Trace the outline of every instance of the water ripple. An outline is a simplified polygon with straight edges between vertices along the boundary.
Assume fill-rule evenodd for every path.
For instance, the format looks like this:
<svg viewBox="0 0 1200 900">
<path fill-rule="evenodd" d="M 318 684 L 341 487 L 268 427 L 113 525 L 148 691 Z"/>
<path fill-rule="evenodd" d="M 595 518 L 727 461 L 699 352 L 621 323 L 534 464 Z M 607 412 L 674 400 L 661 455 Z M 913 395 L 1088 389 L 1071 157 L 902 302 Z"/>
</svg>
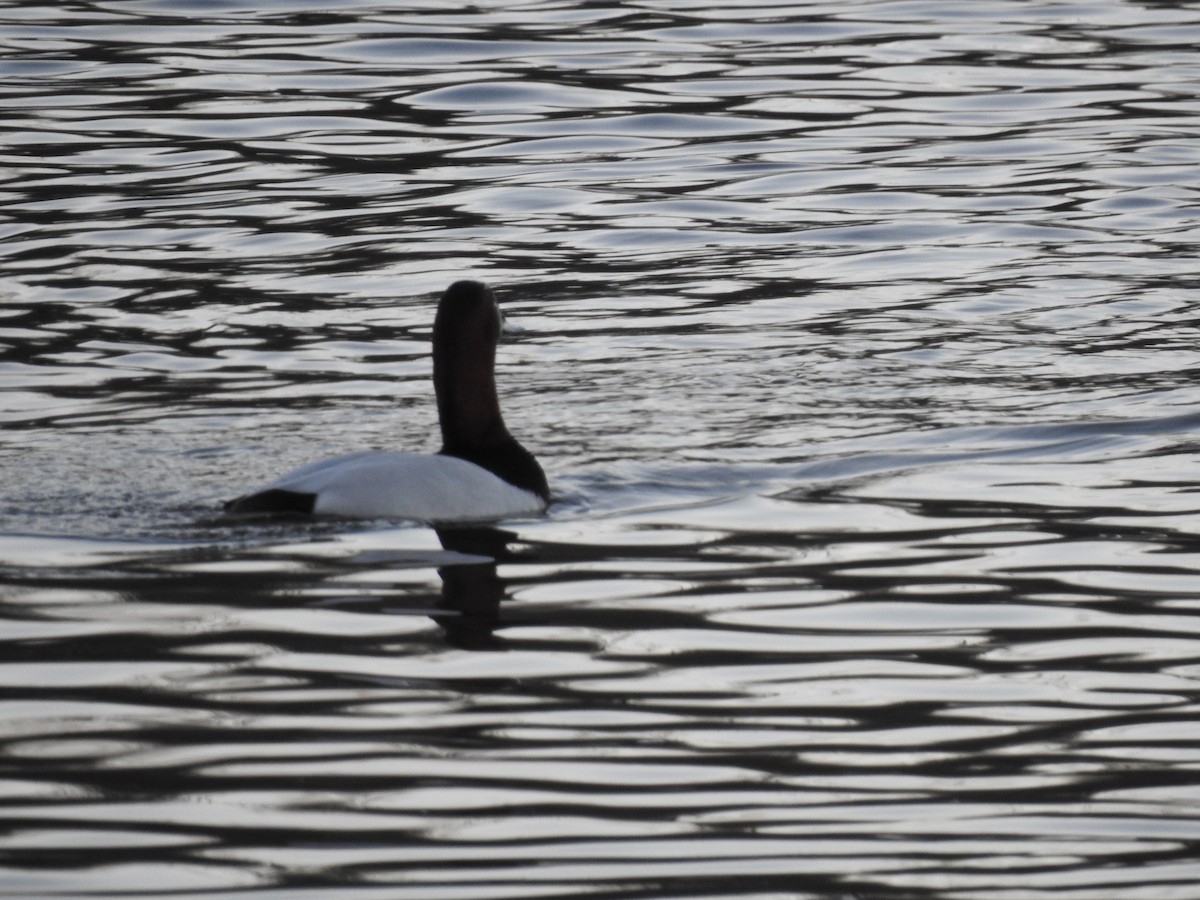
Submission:
<svg viewBox="0 0 1200 900">
<path fill-rule="evenodd" d="M 880 2 L 835 6 L 719 7 L 697 2 L 610 7 L 569 2 L 452 11 L 444 6 L 103 0 L 60 9 L 30 4 L 0 10 L 0 422 L 0 660 L 0 795 L 5 896 L 138 896 L 167 884 L 172 897 L 519 897 L 1015 896 L 1200 897 L 1196 864 L 1197 470 L 1197 12 L 1180 5 Z M 501 347 L 498 374 L 509 425 L 542 459 L 557 495 L 547 518 L 442 534 L 397 522 L 234 525 L 214 518 L 221 500 L 294 464 L 362 447 L 437 448 L 428 359 L 432 295 L 464 275 L 489 279 L 524 332 Z"/>
</svg>

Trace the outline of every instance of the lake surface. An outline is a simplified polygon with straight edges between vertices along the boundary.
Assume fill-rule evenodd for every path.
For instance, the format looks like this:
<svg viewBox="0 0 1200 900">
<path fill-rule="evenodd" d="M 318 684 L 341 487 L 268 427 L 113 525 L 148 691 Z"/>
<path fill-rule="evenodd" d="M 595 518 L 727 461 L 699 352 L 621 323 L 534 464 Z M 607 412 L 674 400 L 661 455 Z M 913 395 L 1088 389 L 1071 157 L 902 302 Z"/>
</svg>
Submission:
<svg viewBox="0 0 1200 900">
<path fill-rule="evenodd" d="M 578 2 L 370 4 L 361 0 L 113 0 L 0 8 L 0 893 L 7 897 L 158 897 L 268 900 L 493 898 L 1200 898 L 1200 8 L 1163 2 Z M 460 277 L 487 279 L 523 332 L 500 346 L 497 374 L 509 427 L 544 463 L 556 498 L 545 518 L 440 532 L 406 522 L 224 522 L 219 503 L 308 460 L 364 448 L 437 449 L 428 344 L 436 294 Z"/>
</svg>

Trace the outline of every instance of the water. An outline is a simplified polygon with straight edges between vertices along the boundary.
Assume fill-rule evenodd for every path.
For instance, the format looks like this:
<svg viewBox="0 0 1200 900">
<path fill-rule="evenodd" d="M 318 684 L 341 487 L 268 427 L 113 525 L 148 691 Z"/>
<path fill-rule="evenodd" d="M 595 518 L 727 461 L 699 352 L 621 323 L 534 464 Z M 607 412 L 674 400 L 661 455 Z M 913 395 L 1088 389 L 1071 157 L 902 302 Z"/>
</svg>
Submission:
<svg viewBox="0 0 1200 900">
<path fill-rule="evenodd" d="M 0 890 L 6 897 L 433 898 L 1200 898 L 1200 517 L 1198 312 L 1200 9 L 1159 2 L 978 2 L 487 4 L 142 0 L 0 7 L 0 422 L 0 741 Z M 400 522 L 232 524 L 217 517 L 219 502 L 309 459 L 363 448 L 434 449 L 428 342 L 435 294 L 459 276 L 489 280 L 524 333 L 500 347 L 498 377 L 509 426 L 545 465 L 557 498 L 546 518 L 442 533 Z"/>
</svg>

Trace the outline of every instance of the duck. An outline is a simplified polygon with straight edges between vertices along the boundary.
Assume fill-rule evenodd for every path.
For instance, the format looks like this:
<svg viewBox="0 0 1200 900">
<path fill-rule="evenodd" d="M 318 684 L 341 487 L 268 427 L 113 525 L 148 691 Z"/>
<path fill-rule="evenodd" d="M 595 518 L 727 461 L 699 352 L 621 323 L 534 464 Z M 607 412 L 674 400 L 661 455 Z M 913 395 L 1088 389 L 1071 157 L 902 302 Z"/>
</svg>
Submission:
<svg viewBox="0 0 1200 900">
<path fill-rule="evenodd" d="M 503 420 L 497 395 L 494 367 L 496 348 L 505 324 L 494 290 L 478 280 L 457 280 L 441 295 L 432 329 L 433 380 L 442 444 L 438 453 L 367 450 L 322 460 L 299 468 L 258 489 L 223 504 L 227 516 L 325 516 L 404 519 L 430 523 L 478 522 L 537 515 L 545 510 L 550 498 L 547 479 L 537 459 L 510 434 Z"/>
</svg>

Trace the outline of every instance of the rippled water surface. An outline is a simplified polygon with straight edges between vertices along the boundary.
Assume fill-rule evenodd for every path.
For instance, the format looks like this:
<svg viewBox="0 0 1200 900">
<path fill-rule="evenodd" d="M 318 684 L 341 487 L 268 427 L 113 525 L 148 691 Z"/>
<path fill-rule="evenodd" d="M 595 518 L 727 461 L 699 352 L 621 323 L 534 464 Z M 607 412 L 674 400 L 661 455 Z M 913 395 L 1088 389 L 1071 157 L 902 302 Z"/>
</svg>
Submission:
<svg viewBox="0 0 1200 900">
<path fill-rule="evenodd" d="M 362 0 L 110 0 L 0 5 L 0 893 L 7 897 L 344 898 L 1200 898 L 1200 278 L 1200 6 L 1166 2 L 712 2 L 367 3 Z M 510 427 L 546 467 L 556 498 L 545 518 L 439 532 L 403 522 L 228 523 L 219 502 L 306 460 L 362 448 L 437 449 L 428 350 L 435 295 L 461 276 L 489 280 L 523 333 L 501 346 L 497 374 Z"/>
</svg>

